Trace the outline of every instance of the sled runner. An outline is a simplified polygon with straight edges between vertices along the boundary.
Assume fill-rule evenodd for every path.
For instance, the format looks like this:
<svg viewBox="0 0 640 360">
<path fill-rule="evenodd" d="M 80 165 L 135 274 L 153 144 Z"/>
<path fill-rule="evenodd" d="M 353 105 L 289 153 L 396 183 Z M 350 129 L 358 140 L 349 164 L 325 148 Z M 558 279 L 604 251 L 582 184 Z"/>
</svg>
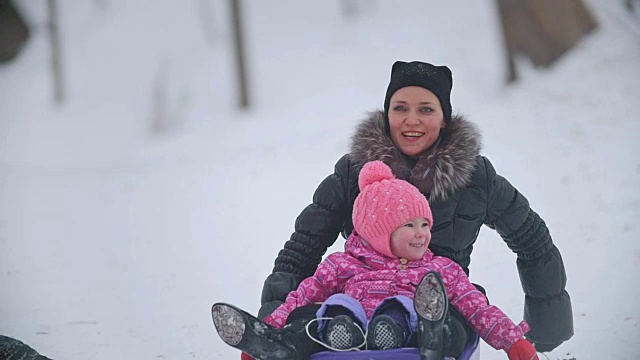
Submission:
<svg viewBox="0 0 640 360">
<path fill-rule="evenodd" d="M 233 347 L 250 354 L 260 353 L 271 359 L 297 359 L 295 347 L 286 339 L 281 337 L 279 331 L 264 323 L 250 314 L 232 305 L 221 303 L 217 303 L 212 306 L 212 317 L 216 330 L 224 342 Z M 419 348 L 399 348 L 386 350 L 369 350 L 342 352 L 325 351 L 314 354 L 309 358 L 313 360 L 419 360 Z M 479 339 L 477 335 L 469 339 L 464 351 L 456 360 L 479 360 Z M 454 360 L 449 357 L 444 360 Z"/>
</svg>

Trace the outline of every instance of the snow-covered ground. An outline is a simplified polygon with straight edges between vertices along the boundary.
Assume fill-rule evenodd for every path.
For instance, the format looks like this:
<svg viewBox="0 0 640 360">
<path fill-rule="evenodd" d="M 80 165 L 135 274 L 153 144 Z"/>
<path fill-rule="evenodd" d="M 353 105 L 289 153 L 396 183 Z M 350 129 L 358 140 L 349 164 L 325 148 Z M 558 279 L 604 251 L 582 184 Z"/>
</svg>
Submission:
<svg viewBox="0 0 640 360">
<path fill-rule="evenodd" d="M 478 123 L 484 135 L 484 151 L 499 171 L 523 192 L 547 223 L 565 261 L 575 317 L 575 336 L 547 357 L 551 359 L 636 359 L 639 349 L 639 283 L 635 275 L 640 269 L 640 140 L 640 17 L 623 12 L 622 1 L 588 0 L 601 26 L 549 70 L 534 70 L 522 61 L 522 80 L 513 86 L 504 86 L 504 57 L 494 1 L 354 1 L 365 8 L 349 18 L 343 15 L 339 1 L 244 1 L 252 108 L 245 113 L 235 108 L 235 82 L 226 2 L 201 0 L 177 2 L 168 0 L 94 1 L 67 0 L 61 3 L 64 67 L 68 99 L 62 107 L 53 105 L 44 2 L 18 1 L 34 28 L 30 43 L 17 61 L 0 68 L 0 334 L 17 337 L 53 359 L 235 359 L 240 355 L 217 338 L 210 317 L 210 304 L 224 300 L 254 311 L 258 308 L 262 282 L 292 230 L 295 217 L 310 200 L 313 190 L 347 149 L 354 126 L 369 110 L 381 107 L 392 61 L 417 59 L 450 66 L 454 74 L 453 107 Z M 476 245 L 471 267 L 471 279 L 486 286 L 490 299 L 516 320 L 521 319 L 523 298 L 513 255 L 495 232 L 484 228 Z M 482 345 L 482 359 L 507 359 L 505 354 Z M 340 250 L 344 241 L 340 238 L 332 249 Z"/>
</svg>

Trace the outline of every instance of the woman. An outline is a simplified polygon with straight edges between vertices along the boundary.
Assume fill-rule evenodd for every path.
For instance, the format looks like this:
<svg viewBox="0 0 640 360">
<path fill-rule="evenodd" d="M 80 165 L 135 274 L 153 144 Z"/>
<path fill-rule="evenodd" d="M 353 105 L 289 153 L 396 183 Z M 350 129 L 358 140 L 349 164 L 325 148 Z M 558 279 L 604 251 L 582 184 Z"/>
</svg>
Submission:
<svg viewBox="0 0 640 360">
<path fill-rule="evenodd" d="M 330 175 L 318 186 L 311 204 L 305 208 L 296 220 L 294 233 L 276 258 L 273 273 L 265 280 L 259 317 L 263 318 L 271 313 L 303 279 L 313 274 L 327 248 L 333 244 L 340 232 L 346 238 L 353 230 L 351 214 L 358 191 L 358 174 L 363 165 L 370 161 L 381 160 L 391 168 L 395 176 L 414 184 L 430 202 L 434 219 L 430 249 L 437 255 L 451 258 L 469 274 L 470 256 L 480 228 L 484 224 L 497 231 L 517 256 L 517 266 L 525 294 L 524 318 L 532 327 L 527 336 L 541 352 L 552 350 L 573 335 L 573 321 L 570 297 L 565 289 L 566 276 L 561 255 L 552 241 L 545 223 L 529 206 L 527 199 L 504 178 L 497 174 L 489 160 L 480 154 L 480 136 L 475 126 L 461 116 L 452 113 L 450 98 L 452 75 L 448 67 L 419 62 L 395 62 L 384 102 L 384 111 L 373 112 L 358 126 L 353 137 L 350 151 L 337 162 L 334 173 Z M 315 317 L 316 306 L 299 308 L 290 315 L 288 322 Z"/>
</svg>

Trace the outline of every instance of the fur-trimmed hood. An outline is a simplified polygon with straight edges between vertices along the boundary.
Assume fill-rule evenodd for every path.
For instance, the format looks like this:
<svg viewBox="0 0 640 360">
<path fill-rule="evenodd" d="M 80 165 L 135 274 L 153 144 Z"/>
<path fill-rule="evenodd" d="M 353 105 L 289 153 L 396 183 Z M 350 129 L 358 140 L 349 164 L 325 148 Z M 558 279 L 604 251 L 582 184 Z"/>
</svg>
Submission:
<svg viewBox="0 0 640 360">
<path fill-rule="evenodd" d="M 370 161 L 377 160 L 384 161 L 392 170 L 396 177 L 410 182 L 416 186 L 422 193 L 429 194 L 429 201 L 444 200 L 447 196 L 468 185 L 471 181 L 481 147 L 480 134 L 476 126 L 459 115 L 455 114 L 437 142 L 428 150 L 415 159 L 416 163 L 412 166 L 411 161 L 394 144 L 385 128 L 385 114 L 381 111 L 374 111 L 358 125 L 352 138 L 350 154 L 352 160 L 359 167 Z"/>
</svg>

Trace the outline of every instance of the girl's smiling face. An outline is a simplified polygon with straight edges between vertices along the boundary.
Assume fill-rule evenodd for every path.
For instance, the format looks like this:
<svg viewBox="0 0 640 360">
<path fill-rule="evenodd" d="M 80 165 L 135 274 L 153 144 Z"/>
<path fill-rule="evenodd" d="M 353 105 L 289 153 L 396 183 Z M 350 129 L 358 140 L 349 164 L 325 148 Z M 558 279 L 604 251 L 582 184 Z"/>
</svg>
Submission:
<svg viewBox="0 0 640 360">
<path fill-rule="evenodd" d="M 416 218 L 397 228 L 391 235 L 391 250 L 393 254 L 401 258 L 405 258 L 408 260 L 418 260 L 423 257 L 427 249 L 431 239 L 430 225 L 426 218 Z"/>
</svg>

